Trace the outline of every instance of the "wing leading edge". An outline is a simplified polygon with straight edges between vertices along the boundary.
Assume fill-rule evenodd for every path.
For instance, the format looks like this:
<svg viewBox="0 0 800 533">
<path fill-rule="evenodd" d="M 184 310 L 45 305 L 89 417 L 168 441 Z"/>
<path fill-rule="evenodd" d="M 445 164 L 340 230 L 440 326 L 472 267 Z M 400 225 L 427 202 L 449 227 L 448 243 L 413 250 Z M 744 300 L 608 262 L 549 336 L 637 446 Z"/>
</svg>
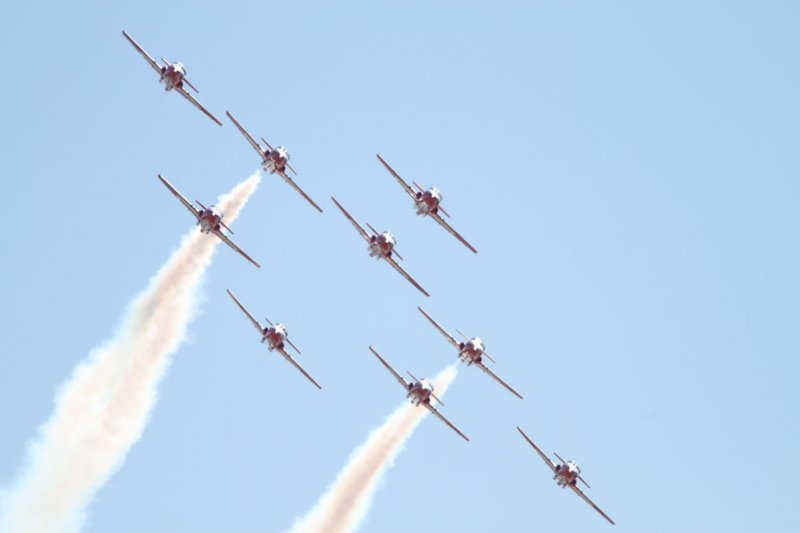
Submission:
<svg viewBox="0 0 800 533">
<path fill-rule="evenodd" d="M 157 175 L 159 179 L 170 191 L 190 212 L 197 220 L 200 217 L 199 212 L 194 206 L 194 205 L 185 198 L 169 181 L 160 174 Z"/>
<path fill-rule="evenodd" d="M 531 440 L 519 426 L 516 426 L 518 430 L 523 437 L 534 449 L 553 472 L 557 471 L 556 470 L 556 466 L 554 462 Z"/>
<path fill-rule="evenodd" d="M 456 432 L 459 435 L 464 439 L 469 442 L 470 439 L 443 415 L 434 407 L 429 403 L 422 404 L 435 416 Z"/>
<path fill-rule="evenodd" d="M 509 391 L 520 399 L 524 399 L 522 395 L 515 390 L 507 383 L 503 380 L 489 368 L 481 362 L 477 362 L 476 365 L 484 372 L 504 387 Z"/>
<path fill-rule="evenodd" d="M 266 151 L 259 144 L 247 131 L 233 116 L 229 111 L 225 111 L 228 117 L 234 124 L 248 141 L 251 145 L 263 159 L 265 157 Z"/>
<path fill-rule="evenodd" d="M 293 179 L 284 172 L 279 171 L 280 176 L 297 192 L 319 212 L 322 213 L 323 211 L 321 207 L 309 196 L 300 187 Z"/>
<path fill-rule="evenodd" d="M 615 522 L 597 505 L 579 488 L 575 485 L 570 485 L 570 488 L 580 497 L 600 514 L 609 522 L 613 525 L 615 525 Z"/>
<path fill-rule="evenodd" d="M 371 346 L 369 346 L 370 351 L 377 357 L 384 366 L 407 391 L 410 390 L 412 384 L 406 381 L 385 359 Z"/>
<path fill-rule="evenodd" d="M 123 29 L 122 33 L 125 38 L 129 41 L 140 54 L 160 76 L 162 71 L 161 68 L 155 60 Z"/>
<path fill-rule="evenodd" d="M 415 192 L 399 175 L 381 156 L 380 154 L 376 154 L 376 156 L 389 173 L 393 176 L 412 199 L 416 202 L 416 196 Z"/>
<path fill-rule="evenodd" d="M 365 241 L 370 242 L 369 236 L 367 232 L 360 225 L 349 213 L 336 199 L 335 197 L 330 197 L 343 214 L 351 223 L 356 229 Z"/>
<path fill-rule="evenodd" d="M 283 349 L 278 349 L 279 353 L 291 364 L 299 371 L 312 383 L 319 389 L 322 389 L 321 385 L 315 381 L 301 365 L 289 354 Z"/>
<path fill-rule="evenodd" d="M 247 317 L 260 334 L 263 335 L 265 329 L 245 307 L 235 296 L 229 289 L 226 289 L 227 292 L 237 305 Z"/>
<path fill-rule="evenodd" d="M 436 213 L 429 213 L 429 216 L 434 219 L 437 223 L 447 230 L 450 234 L 456 238 L 469 249 L 474 253 L 478 254 L 478 251 L 467 241 L 440 216 Z"/>
<path fill-rule="evenodd" d="M 418 309 L 436 328 L 456 349 L 460 349 L 459 342 L 451 335 L 423 309 L 418 306 Z"/>
<path fill-rule="evenodd" d="M 421 292 L 426 296 L 430 297 L 430 294 L 412 277 L 391 257 L 387 256 L 382 257 L 397 271 L 414 286 Z"/>
<path fill-rule="evenodd" d="M 260 264 L 253 259 L 237 245 L 226 235 L 220 230 L 213 229 L 213 233 L 231 248 L 242 256 L 247 260 L 260 269 Z"/>
<path fill-rule="evenodd" d="M 202 112 L 220 126 L 223 126 L 223 123 L 215 116 L 187 91 L 181 87 L 176 87 L 177 92 L 178 92 L 191 103 Z"/>
</svg>

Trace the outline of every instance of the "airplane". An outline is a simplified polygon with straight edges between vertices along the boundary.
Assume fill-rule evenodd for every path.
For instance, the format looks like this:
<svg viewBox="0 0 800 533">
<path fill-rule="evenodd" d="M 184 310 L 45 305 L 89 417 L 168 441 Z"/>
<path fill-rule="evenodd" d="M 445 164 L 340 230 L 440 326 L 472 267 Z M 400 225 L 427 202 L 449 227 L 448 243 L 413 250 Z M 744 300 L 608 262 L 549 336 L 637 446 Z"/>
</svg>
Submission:
<svg viewBox="0 0 800 533">
<path fill-rule="evenodd" d="M 285 326 L 281 323 L 273 324 L 268 318 L 266 320 L 270 327 L 263 327 L 233 294 L 229 289 L 226 289 L 229 295 L 248 318 L 261 335 L 261 343 L 267 344 L 268 351 L 277 350 L 282 356 L 298 370 L 319 389 L 323 388 L 294 360 L 294 359 L 285 349 L 285 343 L 288 343 L 298 354 L 302 354 L 299 350 L 288 338 L 288 332 Z"/>
<path fill-rule="evenodd" d="M 390 174 L 392 174 L 415 203 L 416 213 L 421 216 L 429 216 L 474 253 L 478 253 L 476 249 L 457 232 L 441 217 L 439 213 L 443 214 L 449 218 L 451 217 L 440 205 L 443 197 L 440 191 L 434 187 L 425 190 L 414 181 L 411 182 L 418 190 L 416 191 L 410 187 L 388 163 L 377 153 L 377 157 Z"/>
<path fill-rule="evenodd" d="M 586 495 L 576 484 L 579 479 L 587 488 L 591 488 L 580 475 L 581 471 L 577 464 L 573 461 L 566 461 L 560 457 L 557 453 L 555 454 L 561 463 L 557 465 L 546 455 L 542 451 L 524 432 L 519 426 L 516 427 L 521 434 L 551 469 L 554 474 L 553 478 L 562 489 L 568 486 L 579 496 L 596 510 L 600 514 L 613 525 L 616 523 L 590 499 Z"/>
<path fill-rule="evenodd" d="M 439 412 L 431 403 L 431 397 L 444 407 L 443 403 L 434 393 L 434 385 L 427 379 L 419 379 L 410 372 L 407 372 L 413 381 L 406 381 L 371 345 L 369 348 L 373 353 L 407 391 L 407 397 L 413 405 L 417 406 L 422 405 L 459 435 L 467 441 L 471 440 Z"/>
<path fill-rule="evenodd" d="M 377 232 L 371 225 L 367 224 L 372 234 L 367 233 L 334 197 L 331 197 L 333 201 L 345 216 L 353 225 L 367 242 L 370 257 L 374 257 L 377 259 L 384 259 L 397 271 L 426 296 L 430 296 L 428 292 L 405 271 L 395 260 L 392 256 L 396 256 L 402 260 L 402 258 L 395 249 L 396 240 L 393 234 L 389 231 L 381 233 Z"/>
<path fill-rule="evenodd" d="M 202 233 L 206 234 L 212 233 L 254 265 L 260 269 L 260 264 L 255 261 L 232 241 L 222 230 L 222 228 L 226 229 L 231 235 L 234 232 L 222 221 L 224 214 L 217 209 L 214 205 L 207 207 L 197 200 L 195 202 L 201 206 L 199 210 L 191 203 L 165 178 L 161 174 L 157 174 L 159 179 L 172 193 L 195 217 Z"/>
<path fill-rule="evenodd" d="M 164 83 L 166 91 L 170 91 L 175 90 L 220 126 L 223 126 L 222 122 L 211 113 L 184 88 L 184 84 L 193 90 L 197 93 L 199 92 L 186 77 L 187 72 L 185 66 L 179 62 L 172 63 L 163 58 L 160 59 L 164 64 L 163 66 L 157 63 L 124 29 L 122 32 L 124 36 L 145 59 L 155 71 L 159 74 L 161 83 Z"/>
<path fill-rule="evenodd" d="M 262 159 L 262 166 L 265 171 L 271 174 L 277 173 L 293 188 L 315 208 L 321 213 L 324 211 L 308 196 L 286 172 L 287 167 L 297 177 L 297 173 L 289 163 L 290 155 L 285 147 L 281 146 L 274 148 L 263 136 L 261 139 L 265 144 L 267 148 L 263 148 L 244 128 L 233 116 L 230 112 L 226 111 L 226 113 L 229 118 L 259 154 Z"/>
<path fill-rule="evenodd" d="M 458 358 L 469 366 L 474 364 L 519 398 L 524 398 L 483 363 L 483 356 L 493 362 L 495 361 L 485 352 L 485 346 L 479 337 L 469 338 L 458 330 L 456 330 L 464 339 L 464 341 L 459 342 L 439 324 L 422 308 L 418 306 L 418 309 L 446 338 L 459 352 Z"/>
</svg>

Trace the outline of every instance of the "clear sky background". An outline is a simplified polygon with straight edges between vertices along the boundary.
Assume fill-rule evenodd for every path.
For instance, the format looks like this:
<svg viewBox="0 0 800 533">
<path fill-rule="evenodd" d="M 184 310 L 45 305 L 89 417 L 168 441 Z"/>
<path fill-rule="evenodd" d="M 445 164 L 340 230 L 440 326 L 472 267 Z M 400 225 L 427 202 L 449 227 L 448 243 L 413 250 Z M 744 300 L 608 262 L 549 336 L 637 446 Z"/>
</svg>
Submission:
<svg viewBox="0 0 800 533">
<path fill-rule="evenodd" d="M 1 186 L 5 223 L 0 282 L 0 484 L 7 487 L 22 465 L 27 444 L 52 410 L 53 394 L 90 350 L 112 335 L 127 305 L 166 259 L 193 222 L 155 177 L 160 171 L 187 196 L 209 202 L 257 169 L 259 158 L 228 120 L 221 129 L 176 94 L 165 94 L 153 72 L 119 32 L 127 30 L 154 56 L 183 61 L 203 103 L 221 119 L 228 108 L 253 134 L 288 147 L 302 187 L 326 210 L 319 215 L 276 176 L 268 176 L 235 225 L 236 241 L 264 266 L 259 271 L 228 249 L 219 249 L 204 286 L 205 303 L 161 388 L 161 399 L 144 436 L 93 503 L 87 532 L 195 531 L 271 532 L 285 530 L 314 504 L 356 447 L 401 401 L 404 393 L 366 348 L 371 343 L 399 369 L 431 376 L 455 359 L 455 352 L 415 309 L 420 304 L 447 328 L 483 337 L 499 372 L 526 397 L 521 402 L 475 369 L 462 366 L 442 411 L 473 439 L 467 444 L 431 417 L 423 422 L 379 490 L 364 531 L 594 531 L 612 527 L 576 497 L 557 488 L 546 467 L 514 429 L 519 424 L 545 450 L 578 460 L 596 501 L 617 521 L 616 532 L 787 530 L 800 523 L 798 491 L 800 310 L 800 150 L 800 8 L 797 2 L 295 2 L 167 3 L 146 1 L 123 5 L 100 2 L 4 2 L 0 8 Z M 406 267 L 433 295 L 427 300 L 390 268 L 367 257 L 364 244 L 328 198 L 335 194 L 357 219 L 394 232 Z M 378 151 L 407 179 L 441 188 L 452 223 L 481 253 L 475 256 L 432 221 L 415 216 L 411 202 L 374 157 Z M 268 353 L 224 289 L 231 288 L 256 315 L 285 322 L 307 368 L 325 388 L 319 392 L 279 357 Z"/>
</svg>

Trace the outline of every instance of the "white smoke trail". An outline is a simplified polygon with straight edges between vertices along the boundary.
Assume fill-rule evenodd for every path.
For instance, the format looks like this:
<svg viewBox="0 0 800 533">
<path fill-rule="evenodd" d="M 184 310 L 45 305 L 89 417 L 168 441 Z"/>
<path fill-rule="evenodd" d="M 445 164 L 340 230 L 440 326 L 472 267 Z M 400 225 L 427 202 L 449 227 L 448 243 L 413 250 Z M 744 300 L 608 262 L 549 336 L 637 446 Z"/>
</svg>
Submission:
<svg viewBox="0 0 800 533">
<path fill-rule="evenodd" d="M 295 521 L 290 531 L 292 533 L 347 533 L 357 531 L 368 511 L 382 474 L 393 465 L 395 459 L 402 450 L 404 444 L 424 417 L 429 411 L 423 407 L 406 403 L 389 416 L 382 425 L 371 433 L 366 442 L 353 452 L 346 465 L 309 513 L 304 517 Z M 441 397 L 456 377 L 458 367 L 454 363 L 439 373 L 433 380 L 437 395 Z M 452 431 L 445 426 L 442 431 Z"/>
<path fill-rule="evenodd" d="M 119 330 L 112 339 L 91 353 L 75 370 L 56 396 L 54 414 L 40 427 L 38 438 L 29 448 L 27 466 L 21 477 L 0 503 L 0 531 L 4 533 L 61 533 L 78 531 L 82 526 L 86 509 L 95 493 L 122 464 L 128 451 L 141 437 L 157 398 L 157 387 L 169 364 L 171 356 L 185 339 L 187 326 L 194 315 L 198 289 L 215 250 L 220 240 L 193 229 L 140 295 L 133 301 Z M 261 180 L 254 174 L 218 200 L 218 204 L 226 216 L 226 222 L 232 223 Z"/>
</svg>

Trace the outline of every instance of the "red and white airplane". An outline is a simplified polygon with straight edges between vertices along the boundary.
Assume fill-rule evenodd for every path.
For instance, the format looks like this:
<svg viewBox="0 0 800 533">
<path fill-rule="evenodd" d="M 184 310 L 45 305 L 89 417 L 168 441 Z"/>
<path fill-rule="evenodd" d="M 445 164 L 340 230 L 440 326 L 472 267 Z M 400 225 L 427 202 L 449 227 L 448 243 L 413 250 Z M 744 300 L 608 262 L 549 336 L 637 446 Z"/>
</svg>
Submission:
<svg viewBox="0 0 800 533">
<path fill-rule="evenodd" d="M 234 234 L 222 221 L 224 214 L 217 209 L 214 205 L 207 207 L 197 200 L 196 201 L 200 206 L 199 210 L 191 203 L 165 178 L 159 173 L 158 178 L 172 193 L 196 218 L 196 224 L 200 226 L 201 232 L 206 234 L 212 233 L 254 265 L 260 268 L 260 264 L 255 261 L 232 241 L 222 230 L 224 227 L 229 233 Z"/>
<path fill-rule="evenodd" d="M 458 330 L 456 330 L 465 340 L 461 342 L 458 341 L 429 315 L 424 309 L 418 306 L 418 309 L 446 338 L 459 352 L 458 356 L 460 360 L 470 366 L 474 364 L 519 398 L 524 399 L 521 395 L 505 382 L 483 363 L 483 356 L 493 362 L 495 361 L 485 352 L 485 346 L 479 337 L 469 338 Z"/>
<path fill-rule="evenodd" d="M 393 234 L 389 231 L 381 233 L 377 232 L 371 225 L 367 225 L 373 233 L 369 234 L 360 225 L 344 208 L 333 196 L 333 201 L 345 216 L 353 225 L 368 244 L 369 256 L 378 259 L 384 259 L 397 271 L 426 296 L 430 296 L 428 292 L 406 272 L 395 260 L 392 256 L 396 256 L 402 260 L 402 258 L 395 249 L 396 240 Z"/>
<path fill-rule="evenodd" d="M 229 295 L 248 318 L 261 335 L 261 342 L 267 345 L 269 351 L 277 350 L 282 356 L 298 370 L 319 389 L 323 388 L 294 360 L 294 359 L 285 349 L 285 343 L 288 343 L 297 353 L 302 355 L 298 348 L 288 339 L 288 332 L 285 326 L 281 323 L 273 324 L 268 318 L 266 320 L 270 327 L 263 327 L 234 295 L 230 290 L 226 290 Z"/>
<path fill-rule="evenodd" d="M 478 253 L 476 249 L 470 244 L 443 219 L 439 213 L 441 213 L 450 218 L 450 216 L 440 205 L 443 198 L 441 193 L 437 188 L 433 187 L 425 190 L 414 181 L 411 182 L 418 190 L 416 191 L 410 187 L 388 163 L 377 153 L 377 157 L 390 174 L 392 174 L 415 203 L 416 213 L 422 216 L 429 216 L 433 219 L 474 253 Z"/>
<path fill-rule="evenodd" d="M 412 382 L 407 381 L 390 365 L 381 356 L 371 345 L 369 348 L 373 353 L 407 391 L 407 397 L 413 405 L 417 406 L 422 405 L 464 439 L 468 441 L 470 439 L 440 413 L 431 403 L 431 398 L 437 401 L 440 405 L 444 406 L 443 402 L 434 394 L 434 385 L 427 379 L 419 379 L 410 372 L 407 372 L 413 380 Z"/>
<path fill-rule="evenodd" d="M 556 465 L 526 434 L 518 425 L 517 429 L 525 439 L 535 450 L 554 473 L 553 479 L 557 481 L 558 486 L 564 488 L 568 486 L 578 495 L 613 525 L 614 521 L 590 499 L 586 495 L 581 489 L 576 486 L 579 479 L 587 488 L 591 488 L 580 475 L 581 471 L 577 464 L 573 461 L 566 461 L 560 457 L 557 453 L 555 455 L 562 464 Z"/>
<path fill-rule="evenodd" d="M 163 66 L 157 63 L 127 32 L 123 30 L 123 35 L 145 59 L 155 71 L 159 74 L 161 83 L 164 83 L 166 91 L 170 91 L 175 90 L 220 126 L 222 126 L 222 122 L 218 119 L 193 97 L 189 92 L 184 89 L 184 84 L 193 90 L 197 93 L 199 92 L 186 78 L 186 69 L 182 63 L 178 62 L 172 63 L 163 58 L 160 59 L 164 64 Z"/>
<path fill-rule="evenodd" d="M 263 137 L 261 139 L 265 144 L 267 148 L 263 148 L 243 127 L 232 115 L 230 112 L 226 111 L 227 115 L 261 157 L 263 169 L 270 174 L 278 173 L 283 179 L 321 213 L 322 209 L 308 196 L 286 172 L 287 167 L 296 176 L 296 172 L 288 162 L 290 158 L 290 154 L 286 148 L 282 146 L 275 148 Z"/>
</svg>

